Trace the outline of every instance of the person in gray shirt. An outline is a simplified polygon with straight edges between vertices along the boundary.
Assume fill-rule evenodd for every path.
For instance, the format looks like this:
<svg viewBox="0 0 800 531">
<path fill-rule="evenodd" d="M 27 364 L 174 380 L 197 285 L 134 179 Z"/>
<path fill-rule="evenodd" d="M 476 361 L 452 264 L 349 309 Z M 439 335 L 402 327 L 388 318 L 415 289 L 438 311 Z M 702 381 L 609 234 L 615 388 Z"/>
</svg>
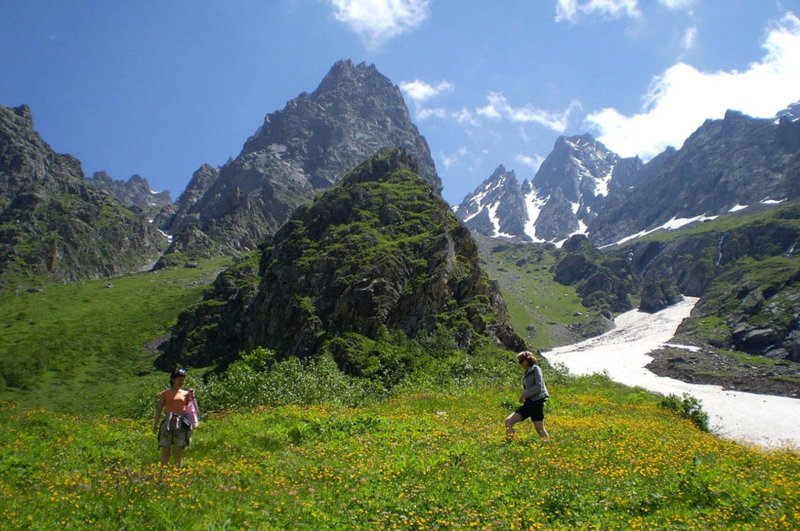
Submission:
<svg viewBox="0 0 800 531">
<path fill-rule="evenodd" d="M 549 442 L 549 435 L 544 426 L 544 404 L 549 396 L 542 374 L 541 369 L 538 365 L 536 356 L 530 351 L 523 351 L 517 354 L 517 359 L 524 371 L 523 382 L 524 390 L 520 397 L 521 406 L 505 419 L 506 435 L 510 440 L 516 434 L 513 425 L 530 417 L 538 434 L 544 442 Z"/>
</svg>

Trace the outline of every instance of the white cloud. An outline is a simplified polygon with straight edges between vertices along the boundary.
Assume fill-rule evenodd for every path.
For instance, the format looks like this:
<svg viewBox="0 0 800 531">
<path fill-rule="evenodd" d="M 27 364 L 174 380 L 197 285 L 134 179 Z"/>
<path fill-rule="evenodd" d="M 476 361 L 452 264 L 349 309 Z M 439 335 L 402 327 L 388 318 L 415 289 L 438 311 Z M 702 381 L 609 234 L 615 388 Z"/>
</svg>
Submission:
<svg viewBox="0 0 800 531">
<path fill-rule="evenodd" d="M 463 108 L 459 111 L 452 112 L 452 116 L 459 124 L 467 124 L 475 126 L 480 125 L 472 112 L 465 108 Z"/>
<path fill-rule="evenodd" d="M 441 108 L 422 108 L 417 111 L 416 116 L 417 120 L 425 120 L 429 118 L 433 117 L 441 119 L 446 119 L 450 116 L 450 112 L 445 109 Z"/>
<path fill-rule="evenodd" d="M 596 15 L 617 18 L 624 16 L 636 18 L 641 15 L 637 5 L 637 0 L 557 0 L 555 22 L 569 21 L 573 23 L 577 21 L 579 15 Z M 669 2 L 678 2 L 681 0 L 661 0 Z"/>
<path fill-rule="evenodd" d="M 346 24 L 363 39 L 367 47 L 374 48 L 389 39 L 416 27 L 428 18 L 430 0 L 328 0 L 335 10 L 334 16 L 338 20 Z"/>
<path fill-rule="evenodd" d="M 690 7 L 694 4 L 694 0 L 658 0 L 659 3 L 672 10 L 678 10 L 685 9 Z"/>
<path fill-rule="evenodd" d="M 588 123 L 599 131 L 598 139 L 611 149 L 624 156 L 639 155 L 648 160 L 670 145 L 679 147 L 687 137 L 708 118 L 721 118 L 727 109 L 734 109 L 755 117 L 772 117 L 780 110 L 800 97 L 798 90 L 800 78 L 800 19 L 789 11 L 780 22 L 769 27 L 763 43 L 764 55 L 759 61 L 749 65 L 746 71 L 726 71 L 704 72 L 684 63 L 675 64 L 653 80 L 644 98 L 642 112 L 627 117 L 611 107 L 587 116 Z"/>
<path fill-rule="evenodd" d="M 565 111 L 556 113 L 539 109 L 529 104 L 519 107 L 512 106 L 504 95 L 498 92 L 490 92 L 487 97 L 488 105 L 476 109 L 476 114 L 491 120 L 497 120 L 504 118 L 515 123 L 536 123 L 560 133 L 566 131 L 570 115 L 575 109 L 581 109 L 579 101 L 573 100 Z"/>
<path fill-rule="evenodd" d="M 457 111 L 452 111 L 442 108 L 419 108 L 416 113 L 416 118 L 421 121 L 431 118 L 436 118 L 444 120 L 452 120 L 460 124 L 464 125 L 477 126 L 481 124 L 468 109 L 463 108 Z"/>
<path fill-rule="evenodd" d="M 442 161 L 443 166 L 447 169 L 451 168 L 454 165 L 467 155 L 468 151 L 466 147 L 462 147 L 455 152 L 450 154 L 442 152 L 440 154 Z"/>
<path fill-rule="evenodd" d="M 400 83 L 400 89 L 410 97 L 414 101 L 416 105 L 422 105 L 428 100 L 436 96 L 445 92 L 453 92 L 454 88 L 453 84 L 446 81 L 442 81 L 435 85 L 431 85 L 423 81 L 417 79 L 410 82 L 404 81 Z"/>
<path fill-rule="evenodd" d="M 545 158 L 537 154 L 530 156 L 522 154 L 517 154 L 514 159 L 516 160 L 532 170 L 534 173 L 538 171 Z"/>
<path fill-rule="evenodd" d="M 682 43 L 684 50 L 689 50 L 693 49 L 696 43 L 697 35 L 697 26 L 693 26 L 688 28 L 684 34 Z"/>
</svg>

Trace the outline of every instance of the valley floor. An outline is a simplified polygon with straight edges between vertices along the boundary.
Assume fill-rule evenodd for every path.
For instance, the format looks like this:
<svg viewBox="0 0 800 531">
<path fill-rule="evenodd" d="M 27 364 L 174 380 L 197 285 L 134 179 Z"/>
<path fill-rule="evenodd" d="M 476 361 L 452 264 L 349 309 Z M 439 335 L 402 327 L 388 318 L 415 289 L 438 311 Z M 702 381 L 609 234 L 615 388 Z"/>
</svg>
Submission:
<svg viewBox="0 0 800 531">
<path fill-rule="evenodd" d="M 619 315 L 616 320 L 617 327 L 603 335 L 575 344 L 544 352 L 544 356 L 554 365 L 564 365 L 572 374 L 581 375 L 606 372 L 612 380 L 631 386 L 636 386 L 659 393 L 680 395 L 688 393 L 702 401 L 702 407 L 710 416 L 710 427 L 718 435 L 739 441 L 769 447 L 791 446 L 800 448 L 800 400 L 791 398 L 726 390 L 719 386 L 694 384 L 656 375 L 645 367 L 653 360 L 648 354 L 666 344 L 672 337 L 681 321 L 689 315 L 697 299 L 688 297 L 682 302 L 653 315 L 635 310 Z"/>
</svg>

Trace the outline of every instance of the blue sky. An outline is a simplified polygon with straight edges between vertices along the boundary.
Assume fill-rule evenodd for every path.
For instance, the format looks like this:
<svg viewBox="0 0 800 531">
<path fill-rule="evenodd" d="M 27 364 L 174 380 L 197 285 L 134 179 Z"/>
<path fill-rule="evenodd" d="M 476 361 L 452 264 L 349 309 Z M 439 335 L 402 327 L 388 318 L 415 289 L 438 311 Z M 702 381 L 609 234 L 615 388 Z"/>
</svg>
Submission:
<svg viewBox="0 0 800 531">
<path fill-rule="evenodd" d="M 706 118 L 720 118 L 728 107 L 756 116 L 768 116 L 800 98 L 800 0 L 255 0 L 85 1 L 3 0 L 0 4 L 0 105 L 30 104 L 36 128 L 56 151 L 79 157 L 86 175 L 102 169 L 120 180 L 137 173 L 148 179 L 155 190 L 169 189 L 176 199 L 200 164 L 220 165 L 236 154 L 265 117 L 302 92 L 313 90 L 335 61 L 345 58 L 371 63 L 402 88 L 414 121 L 428 140 L 449 202 L 456 205 L 502 162 L 522 179 L 531 178 L 559 135 L 592 133 L 617 153 L 649 159 L 669 145 L 678 146 Z"/>
</svg>

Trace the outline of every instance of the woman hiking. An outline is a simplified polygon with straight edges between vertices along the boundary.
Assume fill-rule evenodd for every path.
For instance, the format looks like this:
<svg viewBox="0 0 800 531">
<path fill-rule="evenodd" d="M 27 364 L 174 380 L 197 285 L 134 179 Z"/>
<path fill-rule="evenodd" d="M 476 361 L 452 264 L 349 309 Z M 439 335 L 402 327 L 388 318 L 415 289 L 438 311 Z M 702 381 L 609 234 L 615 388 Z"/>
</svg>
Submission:
<svg viewBox="0 0 800 531">
<path fill-rule="evenodd" d="M 549 435 L 544 426 L 544 402 L 550 397 L 544 382 L 541 369 L 537 364 L 537 357 L 531 351 L 523 351 L 517 354 L 517 359 L 524 371 L 523 382 L 524 390 L 520 397 L 521 406 L 505 419 L 506 437 L 512 439 L 515 433 L 513 425 L 528 418 L 531 419 L 538 434 L 544 442 L 549 442 Z"/>
<path fill-rule="evenodd" d="M 198 412 L 193 390 L 182 390 L 186 377 L 186 370 L 182 368 L 176 368 L 170 375 L 170 388 L 165 390 L 160 393 L 153 425 L 154 432 L 158 434 L 158 442 L 161 449 L 160 465 L 168 465 L 171 449 L 174 445 L 174 462 L 176 467 L 181 468 L 184 448 L 190 444 L 192 433 L 198 424 Z M 162 412 L 166 407 L 166 416 L 161 420 Z"/>
</svg>

